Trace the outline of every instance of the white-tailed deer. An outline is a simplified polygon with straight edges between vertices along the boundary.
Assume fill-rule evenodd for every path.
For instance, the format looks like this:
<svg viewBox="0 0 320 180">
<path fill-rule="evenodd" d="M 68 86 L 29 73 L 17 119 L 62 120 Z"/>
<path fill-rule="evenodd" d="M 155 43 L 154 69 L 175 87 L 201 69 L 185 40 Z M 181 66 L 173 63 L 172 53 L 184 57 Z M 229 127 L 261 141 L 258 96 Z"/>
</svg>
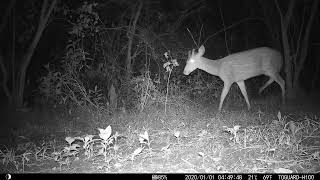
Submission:
<svg viewBox="0 0 320 180">
<path fill-rule="evenodd" d="M 192 53 L 188 51 L 188 59 L 183 74 L 188 75 L 196 69 L 200 69 L 210 74 L 220 77 L 224 83 L 224 86 L 221 94 L 219 106 L 219 111 L 221 111 L 224 99 L 228 93 L 231 86 L 235 81 L 237 83 L 244 97 L 248 107 L 248 111 L 250 108 L 250 104 L 247 93 L 245 85 L 244 80 L 260 75 L 265 75 L 271 77 L 259 90 L 259 94 L 269 85 L 273 82 L 277 82 L 280 86 L 282 91 L 282 103 L 284 103 L 285 97 L 285 83 L 279 73 L 281 69 L 282 65 L 282 58 L 281 54 L 277 51 L 273 49 L 267 47 L 263 47 L 249 50 L 229 55 L 223 58 L 217 60 L 213 60 L 203 57 L 205 50 L 203 45 L 199 48 L 198 53 L 195 53 L 193 48 Z"/>
</svg>

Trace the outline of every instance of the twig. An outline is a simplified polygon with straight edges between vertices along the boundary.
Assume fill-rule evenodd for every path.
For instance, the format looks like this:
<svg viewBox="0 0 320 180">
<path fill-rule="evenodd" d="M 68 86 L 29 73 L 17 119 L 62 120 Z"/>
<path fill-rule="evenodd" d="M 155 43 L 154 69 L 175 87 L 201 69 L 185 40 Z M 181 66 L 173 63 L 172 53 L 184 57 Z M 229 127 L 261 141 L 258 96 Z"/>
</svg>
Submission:
<svg viewBox="0 0 320 180">
<path fill-rule="evenodd" d="M 230 153 L 225 155 L 225 156 L 229 156 L 234 153 L 240 151 L 247 149 L 255 149 L 262 148 L 262 146 L 252 146 L 250 147 L 246 147 L 238 149 Z"/>
<path fill-rule="evenodd" d="M 262 161 L 268 163 L 283 163 L 298 162 L 302 162 L 312 160 L 310 158 L 301 160 L 290 160 L 284 161 L 270 160 L 257 158 L 256 160 Z"/>
<path fill-rule="evenodd" d="M 219 10 L 221 18 L 223 24 L 224 34 L 224 38 L 226 46 L 226 47 L 228 54 L 230 54 L 229 47 L 228 49 L 227 37 L 225 24 L 223 14 L 221 9 L 221 5 L 219 0 Z"/>
<path fill-rule="evenodd" d="M 207 37 L 207 38 L 204 42 L 203 44 L 205 44 L 207 40 L 208 40 L 212 37 L 218 34 L 234 27 L 235 26 L 236 26 L 246 21 L 253 20 L 258 20 L 263 21 L 263 19 L 261 18 L 246 18 L 244 19 L 239 21 L 235 23 L 230 25 L 231 26 L 227 26 L 227 27 L 222 29 L 211 35 Z"/>
</svg>

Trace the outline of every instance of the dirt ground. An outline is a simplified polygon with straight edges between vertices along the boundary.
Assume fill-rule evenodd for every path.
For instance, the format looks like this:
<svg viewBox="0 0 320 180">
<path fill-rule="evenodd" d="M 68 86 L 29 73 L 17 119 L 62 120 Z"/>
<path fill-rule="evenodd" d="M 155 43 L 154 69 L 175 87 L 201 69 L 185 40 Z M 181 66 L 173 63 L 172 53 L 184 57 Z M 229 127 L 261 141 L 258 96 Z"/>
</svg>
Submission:
<svg viewBox="0 0 320 180">
<path fill-rule="evenodd" d="M 34 110 L 27 112 L 16 112 L 10 111 L 2 112 L 3 121 L 0 134 L 1 154 L 0 173 L 7 173 L 151 173 L 273 173 L 277 170 L 289 170 L 293 173 L 313 173 L 320 172 L 319 160 L 315 155 L 320 152 L 320 137 L 318 133 L 313 134 L 314 138 L 302 145 L 298 149 L 290 148 L 287 143 L 286 148 L 275 141 L 253 137 L 257 131 L 273 135 L 277 134 L 270 125 L 278 119 L 277 114 L 280 109 L 282 117 L 286 117 L 285 122 L 293 121 L 298 123 L 310 118 L 309 122 L 319 123 L 320 103 L 318 96 L 293 101 L 279 108 L 263 106 L 258 103 L 250 111 L 244 110 L 246 106 L 236 107 L 229 106 L 221 113 L 211 110 L 216 108 L 217 104 L 188 109 L 188 113 L 182 108 L 169 108 L 166 116 L 163 115 L 162 109 L 151 108 L 143 113 L 137 114 L 120 112 L 116 115 L 107 117 L 95 124 L 90 124 L 89 117 L 79 115 L 66 119 L 53 110 Z M 74 155 L 66 156 L 61 155 L 62 151 L 68 145 L 65 140 L 66 137 L 83 137 L 89 134 L 94 134 L 98 138 L 98 127 L 104 128 L 111 124 L 113 134 L 118 131 L 119 136 L 112 144 L 108 144 L 109 148 L 104 155 L 91 151 L 94 156 L 88 157 L 87 151 L 80 148 Z M 139 138 L 146 130 L 148 134 L 148 143 L 139 143 Z M 238 137 L 226 130 L 226 127 L 235 129 L 240 126 Z M 53 153 L 60 152 L 60 160 Z M 84 147 L 84 142 L 77 142 L 80 147 Z M 143 147 L 137 154 L 136 149 Z M 316 127 L 315 132 L 320 130 Z M 268 150 L 266 148 L 269 141 Z M 310 148 L 313 148 L 312 154 Z"/>
</svg>

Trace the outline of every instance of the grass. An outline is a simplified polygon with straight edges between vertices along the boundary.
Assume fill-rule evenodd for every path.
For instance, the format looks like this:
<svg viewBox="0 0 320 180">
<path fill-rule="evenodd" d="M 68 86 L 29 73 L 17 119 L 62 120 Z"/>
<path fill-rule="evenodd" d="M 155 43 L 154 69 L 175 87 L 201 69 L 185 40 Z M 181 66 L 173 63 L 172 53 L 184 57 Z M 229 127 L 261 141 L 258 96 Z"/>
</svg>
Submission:
<svg viewBox="0 0 320 180">
<path fill-rule="evenodd" d="M 52 109 L 36 110 L 29 112 L 7 112 L 7 117 L 11 121 L 1 130 L 0 149 L 0 169 L 1 173 L 10 172 L 21 172 L 88 173 L 92 172 L 127 173 L 236 173 L 282 173 L 286 172 L 299 173 L 314 173 L 319 172 L 320 151 L 319 120 L 317 112 L 305 113 L 299 108 L 292 106 L 280 107 L 274 98 L 270 98 L 266 101 L 257 100 L 253 102 L 252 110 L 247 111 L 244 102 L 240 103 L 227 102 L 222 112 L 216 113 L 217 103 L 206 105 L 201 105 L 182 97 L 168 98 L 167 110 L 165 115 L 163 103 L 148 106 L 141 112 L 119 111 L 113 115 L 88 113 L 85 109 L 79 109 L 69 114 L 64 114 Z M 110 124 L 110 130 L 105 130 Z M 103 132 L 97 128 L 105 129 Z"/>
</svg>

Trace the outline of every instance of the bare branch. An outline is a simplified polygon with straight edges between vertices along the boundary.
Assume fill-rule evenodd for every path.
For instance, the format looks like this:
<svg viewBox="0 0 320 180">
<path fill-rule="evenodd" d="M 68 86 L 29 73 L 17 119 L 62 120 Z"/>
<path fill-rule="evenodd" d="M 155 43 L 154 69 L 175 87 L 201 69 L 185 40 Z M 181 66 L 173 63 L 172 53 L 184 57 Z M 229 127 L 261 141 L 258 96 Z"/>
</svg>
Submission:
<svg viewBox="0 0 320 180">
<path fill-rule="evenodd" d="M 44 22 L 47 23 L 50 16 L 52 12 L 52 11 L 56 5 L 57 0 L 54 0 L 50 5 L 50 6 L 44 18 Z"/>
<path fill-rule="evenodd" d="M 47 2 L 48 4 L 47 0 L 44 0 L 41 8 L 41 14 L 40 12 L 39 22 L 43 21 L 45 16 L 45 14 L 47 7 Z"/>
<path fill-rule="evenodd" d="M 233 28 L 233 27 L 238 25 L 244 22 L 252 20 L 259 20 L 263 22 L 264 22 L 262 18 L 247 18 L 243 19 L 237 22 L 230 25 L 225 28 L 222 29 L 207 37 L 203 43 L 204 45 L 206 42 L 207 41 L 214 36 L 229 29 Z"/>
<path fill-rule="evenodd" d="M 283 15 L 280 7 L 277 0 L 274 0 L 275 4 L 277 8 L 278 12 L 279 13 L 281 22 L 283 21 Z"/>
<path fill-rule="evenodd" d="M 279 5 L 278 1 L 276 0 L 274 0 L 275 4 L 280 15 L 281 25 L 281 26 L 285 26 L 283 27 L 287 28 L 290 22 L 290 20 L 292 16 L 294 7 L 295 7 L 296 1 L 297 0 L 291 0 L 289 1 L 289 5 L 287 11 L 284 16 Z"/>
<path fill-rule="evenodd" d="M 133 38 L 136 28 L 137 22 L 139 18 L 143 5 L 143 2 L 139 2 L 139 4 L 135 15 L 132 23 L 133 24 L 128 27 L 128 45 L 127 53 L 126 64 L 126 78 L 129 78 L 131 75 L 131 71 L 132 61 L 131 63 L 132 57 L 131 53 Z"/>
<path fill-rule="evenodd" d="M 223 14 L 221 9 L 221 5 L 219 2 L 219 10 L 221 19 L 223 24 L 223 28 L 225 29 L 226 28 L 225 25 Z M 228 47 L 227 38 L 227 34 L 225 30 L 224 32 L 224 37 L 226 48 L 228 54 L 230 54 L 230 52 Z"/>
<path fill-rule="evenodd" d="M 286 26 L 289 24 L 290 20 L 291 16 L 292 17 L 294 6 L 295 8 L 296 0 L 290 0 L 289 3 L 290 1 L 289 5 L 285 18 L 285 23 L 287 23 Z"/>
<path fill-rule="evenodd" d="M 49 8 L 45 15 L 43 14 L 41 14 L 41 16 L 44 15 L 44 18 L 40 20 L 38 27 L 32 42 L 27 51 L 25 59 L 23 64 L 29 64 L 31 58 L 33 54 L 34 50 L 37 45 L 39 41 L 46 24 L 50 15 L 52 11 L 55 6 L 56 2 L 56 0 L 53 0 L 51 3 Z M 44 6 L 42 6 L 41 12 L 43 12 L 43 9 L 48 9 Z M 45 0 L 43 4 L 43 5 L 46 4 L 46 0 Z"/>
</svg>

